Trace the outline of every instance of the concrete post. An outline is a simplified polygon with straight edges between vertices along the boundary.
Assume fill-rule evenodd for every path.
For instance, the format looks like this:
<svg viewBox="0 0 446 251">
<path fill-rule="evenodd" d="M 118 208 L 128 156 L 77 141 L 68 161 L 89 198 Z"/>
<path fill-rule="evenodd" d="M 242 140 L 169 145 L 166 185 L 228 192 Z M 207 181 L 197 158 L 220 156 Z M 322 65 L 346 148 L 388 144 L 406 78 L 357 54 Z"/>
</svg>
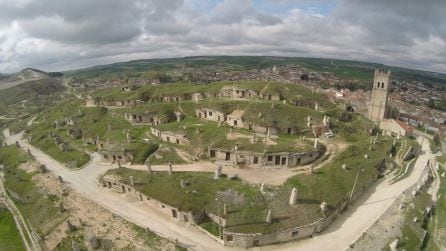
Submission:
<svg viewBox="0 0 446 251">
<path fill-rule="evenodd" d="M 265 187 L 264 183 L 261 183 L 260 190 L 260 191 L 263 195 L 265 192 Z"/>
<path fill-rule="evenodd" d="M 153 174 L 152 173 L 151 165 L 149 161 L 147 161 L 146 164 L 147 170 L 149 174 Z"/>
<path fill-rule="evenodd" d="M 176 111 L 175 114 L 177 122 L 180 122 L 181 120 L 181 112 Z"/>
<path fill-rule="evenodd" d="M 130 178 L 130 182 L 131 186 L 134 186 L 134 177 L 132 176 L 128 177 Z"/>
<path fill-rule="evenodd" d="M 266 223 L 270 224 L 272 221 L 272 210 L 270 209 L 269 208 L 266 219 Z"/>
<path fill-rule="evenodd" d="M 170 161 L 168 165 L 169 165 L 169 175 L 172 175 L 173 173 L 172 163 L 171 165 Z"/>
<path fill-rule="evenodd" d="M 324 200 L 322 203 L 321 201 L 320 208 L 323 213 L 325 213 L 327 211 L 327 207 L 328 207 L 326 202 Z"/>
<path fill-rule="evenodd" d="M 222 166 L 219 165 L 215 170 L 214 177 L 214 179 L 219 179 L 221 177 L 222 173 Z"/>
<path fill-rule="evenodd" d="M 223 205 L 223 213 L 226 217 L 227 213 L 227 206 L 225 202 Z"/>
<path fill-rule="evenodd" d="M 390 242 L 389 247 L 391 251 L 397 251 L 398 241 L 398 239 L 396 239 L 391 243 Z"/>
<path fill-rule="evenodd" d="M 289 203 L 292 207 L 293 206 L 297 204 L 298 191 L 297 188 L 293 188 L 290 196 Z"/>
<path fill-rule="evenodd" d="M 43 191 L 44 198 L 48 198 L 49 195 L 48 192 L 47 188 L 42 188 L 42 193 Z"/>
<path fill-rule="evenodd" d="M 318 138 L 316 138 L 314 144 L 314 149 L 317 149 L 318 143 Z"/>
</svg>

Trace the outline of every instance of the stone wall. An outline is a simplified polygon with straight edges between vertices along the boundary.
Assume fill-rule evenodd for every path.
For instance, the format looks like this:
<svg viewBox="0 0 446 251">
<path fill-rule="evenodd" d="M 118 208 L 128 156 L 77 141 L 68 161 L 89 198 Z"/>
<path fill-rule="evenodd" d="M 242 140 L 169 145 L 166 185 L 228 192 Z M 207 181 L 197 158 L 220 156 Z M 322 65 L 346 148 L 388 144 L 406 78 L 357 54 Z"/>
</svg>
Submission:
<svg viewBox="0 0 446 251">
<path fill-rule="evenodd" d="M 227 150 L 215 148 L 209 148 L 208 153 L 209 158 L 214 160 L 221 161 L 227 161 L 232 163 L 236 165 L 241 165 L 260 168 L 265 167 L 293 167 L 301 165 L 305 165 L 310 163 L 322 156 L 324 152 L 324 147 L 317 150 L 296 153 L 294 152 L 261 153 L 257 152 L 241 151 Z"/>
</svg>

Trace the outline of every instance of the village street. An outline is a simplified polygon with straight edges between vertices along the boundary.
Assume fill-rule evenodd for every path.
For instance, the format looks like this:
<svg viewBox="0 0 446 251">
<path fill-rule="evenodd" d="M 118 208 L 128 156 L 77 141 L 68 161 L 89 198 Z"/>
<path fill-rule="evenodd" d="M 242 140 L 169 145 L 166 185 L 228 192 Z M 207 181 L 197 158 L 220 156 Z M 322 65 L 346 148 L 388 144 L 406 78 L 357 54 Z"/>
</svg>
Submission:
<svg viewBox="0 0 446 251">
<path fill-rule="evenodd" d="M 232 248 L 225 247 L 200 232 L 197 228 L 176 222 L 154 208 L 150 208 L 135 200 L 129 200 L 125 195 L 114 193 L 99 185 L 97 181 L 99 176 L 113 166 L 100 164 L 100 156 L 96 153 L 92 155 L 93 159 L 85 168 L 75 171 L 68 170 L 61 164 L 21 139 L 21 135 L 10 135 L 6 129 L 4 133 L 8 144 L 14 144 L 17 139 L 24 150 L 30 149 L 31 153 L 39 163 L 45 164 L 54 175 L 60 176 L 73 188 L 101 206 L 131 222 L 135 223 L 143 227 L 148 227 L 154 232 L 166 238 L 173 240 L 175 239 L 194 250 L 239 250 Z M 406 178 L 390 186 L 388 180 L 383 179 L 373 186 L 357 201 L 332 224 L 325 231 L 320 234 L 308 239 L 277 245 L 253 248 L 253 250 L 343 250 L 358 239 L 361 235 L 365 231 L 378 219 L 400 194 L 418 182 L 427 166 L 427 162 L 433 156 L 430 152 L 428 140 L 419 139 L 425 152 L 418 157 L 413 170 Z"/>
</svg>

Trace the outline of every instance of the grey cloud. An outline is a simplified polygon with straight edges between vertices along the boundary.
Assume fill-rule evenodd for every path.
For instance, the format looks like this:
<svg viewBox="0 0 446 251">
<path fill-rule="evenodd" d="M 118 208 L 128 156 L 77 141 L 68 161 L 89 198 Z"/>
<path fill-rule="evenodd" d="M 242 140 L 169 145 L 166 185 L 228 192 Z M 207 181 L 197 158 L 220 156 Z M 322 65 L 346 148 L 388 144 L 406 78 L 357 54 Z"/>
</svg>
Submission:
<svg viewBox="0 0 446 251">
<path fill-rule="evenodd" d="M 132 1 L 118 0 L 80 0 L 76 1 L 58 0 L 30 0 L 20 7 L 8 1 L 0 2 L 0 71 L 9 71 L 31 66 L 51 70 L 56 70 L 142 58 L 168 57 L 194 55 L 266 55 L 330 57 L 363 60 L 446 72 L 446 20 L 442 17 L 446 10 L 446 2 L 437 0 L 426 2 L 411 0 L 375 1 L 339 0 L 332 13 L 318 15 L 313 11 L 295 9 L 279 16 L 257 10 L 251 0 L 223 0 L 213 9 L 200 12 L 189 6 L 186 0 L 136 0 Z M 310 0 L 269 0 L 270 4 L 297 3 L 310 4 Z M 318 0 L 317 3 L 332 2 L 328 0 Z"/>
<path fill-rule="evenodd" d="M 262 25 L 273 25 L 281 22 L 281 20 L 277 17 L 260 12 L 254 9 L 250 0 L 224 0 L 214 9 L 212 14 L 211 23 L 227 24 L 231 24 L 238 23 L 244 20 L 252 20 L 257 22 Z"/>
</svg>

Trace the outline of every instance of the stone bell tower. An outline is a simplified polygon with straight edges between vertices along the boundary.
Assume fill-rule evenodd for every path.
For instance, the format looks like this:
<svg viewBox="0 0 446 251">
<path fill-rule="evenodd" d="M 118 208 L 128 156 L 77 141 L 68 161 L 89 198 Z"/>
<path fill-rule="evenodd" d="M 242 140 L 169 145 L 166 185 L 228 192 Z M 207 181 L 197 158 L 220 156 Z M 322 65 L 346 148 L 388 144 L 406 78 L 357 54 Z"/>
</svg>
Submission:
<svg viewBox="0 0 446 251">
<path fill-rule="evenodd" d="M 390 81 L 389 82 L 391 72 L 377 69 L 374 74 L 374 78 L 372 92 L 372 97 L 369 105 L 368 112 L 368 116 L 371 121 L 378 123 L 386 118 L 386 114 L 388 101 L 388 96 Z"/>
</svg>

